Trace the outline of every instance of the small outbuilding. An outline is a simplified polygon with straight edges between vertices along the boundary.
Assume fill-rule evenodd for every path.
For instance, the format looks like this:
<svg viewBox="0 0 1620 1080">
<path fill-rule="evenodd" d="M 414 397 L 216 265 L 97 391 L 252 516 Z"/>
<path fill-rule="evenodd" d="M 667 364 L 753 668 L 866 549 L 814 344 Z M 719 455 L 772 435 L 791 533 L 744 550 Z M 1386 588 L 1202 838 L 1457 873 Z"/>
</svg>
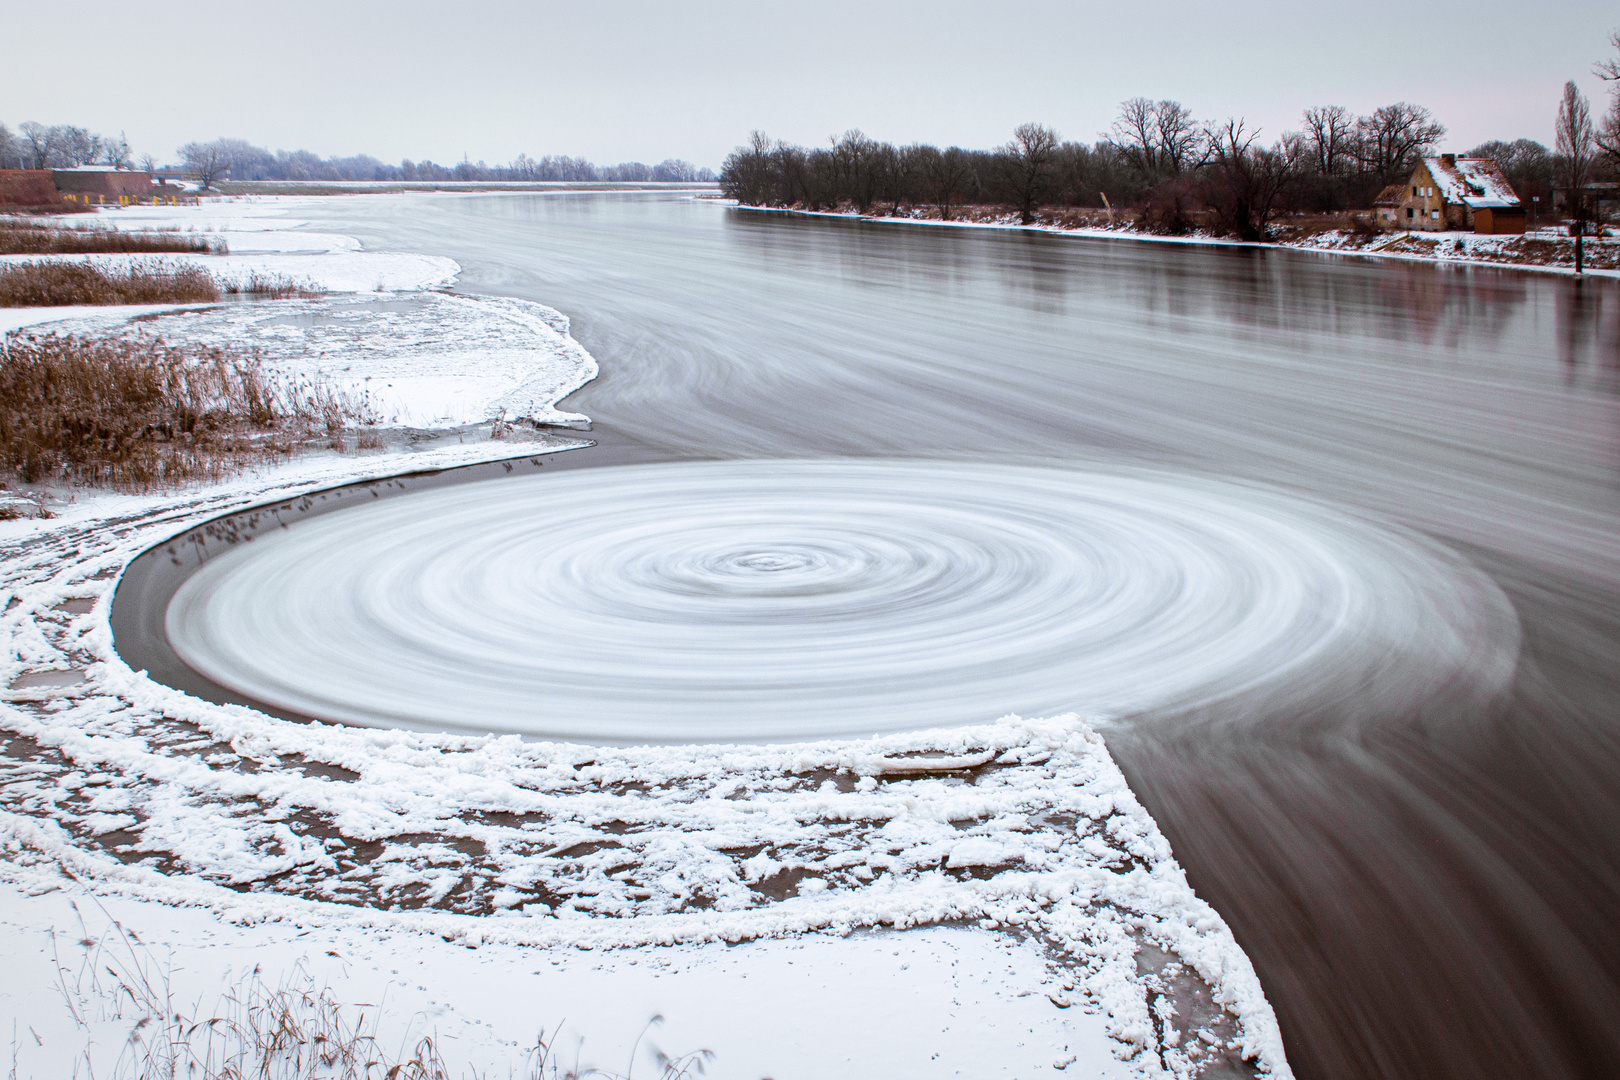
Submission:
<svg viewBox="0 0 1620 1080">
<path fill-rule="evenodd" d="M 1400 228 L 1399 221 L 1403 216 L 1402 210 L 1407 189 L 1406 185 L 1391 185 L 1386 187 L 1373 202 L 1374 221 L 1378 227 L 1389 229 Z"/>
<path fill-rule="evenodd" d="M 1403 186 L 1392 226 L 1396 228 L 1430 231 L 1466 230 L 1489 234 L 1523 234 L 1526 226 L 1525 207 L 1494 159 L 1444 154 L 1420 160 L 1408 184 Z"/>
</svg>

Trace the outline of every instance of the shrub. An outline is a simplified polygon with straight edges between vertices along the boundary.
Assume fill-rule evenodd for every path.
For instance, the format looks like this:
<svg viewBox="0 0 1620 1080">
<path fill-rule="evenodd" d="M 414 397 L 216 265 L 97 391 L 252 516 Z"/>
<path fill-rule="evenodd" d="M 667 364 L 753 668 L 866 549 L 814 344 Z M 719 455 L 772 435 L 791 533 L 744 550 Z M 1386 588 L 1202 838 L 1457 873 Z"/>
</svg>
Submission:
<svg viewBox="0 0 1620 1080">
<path fill-rule="evenodd" d="M 0 307 L 38 307 L 47 306 L 217 302 L 222 292 L 212 276 L 200 267 L 188 264 L 172 265 L 161 263 L 135 264 L 123 269 L 104 269 L 87 262 L 39 261 L 0 265 Z"/>
<path fill-rule="evenodd" d="M 1184 178 L 1164 181 L 1149 192 L 1141 208 L 1139 224 L 1142 229 L 1156 234 L 1179 236 L 1191 232 L 1196 226 L 1194 208 L 1201 203 L 1193 181 Z"/>
<path fill-rule="evenodd" d="M 265 371 L 258 356 L 199 346 L 170 346 L 159 340 L 89 339 L 73 336 L 25 336 L 15 332 L 0 342 L 0 466 L 29 483 L 55 478 L 136 490 L 173 485 L 196 479 L 216 480 L 246 465 L 286 454 L 318 440 L 340 446 L 347 427 L 376 422 L 365 402 L 317 381 L 287 381 Z"/>
</svg>

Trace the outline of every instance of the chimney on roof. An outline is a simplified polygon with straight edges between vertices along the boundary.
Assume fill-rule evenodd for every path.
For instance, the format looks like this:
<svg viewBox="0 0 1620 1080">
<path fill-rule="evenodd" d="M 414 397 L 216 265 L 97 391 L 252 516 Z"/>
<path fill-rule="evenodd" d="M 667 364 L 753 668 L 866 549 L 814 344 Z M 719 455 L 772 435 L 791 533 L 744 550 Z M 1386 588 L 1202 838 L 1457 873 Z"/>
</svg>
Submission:
<svg viewBox="0 0 1620 1080">
<path fill-rule="evenodd" d="M 1454 168 L 1456 164 L 1456 155 L 1448 153 L 1440 155 L 1442 166 L 1450 168 Z"/>
</svg>

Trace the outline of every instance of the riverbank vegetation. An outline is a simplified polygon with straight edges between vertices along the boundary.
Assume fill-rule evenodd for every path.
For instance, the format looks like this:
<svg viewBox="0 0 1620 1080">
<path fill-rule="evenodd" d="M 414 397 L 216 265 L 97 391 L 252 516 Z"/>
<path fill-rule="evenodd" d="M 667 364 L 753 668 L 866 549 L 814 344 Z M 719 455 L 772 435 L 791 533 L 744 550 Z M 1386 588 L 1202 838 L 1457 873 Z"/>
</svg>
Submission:
<svg viewBox="0 0 1620 1080">
<path fill-rule="evenodd" d="M 256 354 L 190 344 L 171 345 L 155 339 L 12 334 L 0 342 L 0 468 L 26 484 L 61 481 L 139 491 L 197 480 L 215 481 L 244 467 L 316 445 L 345 449 L 348 434 L 376 423 L 368 402 L 318 381 L 287 379 L 268 371 Z"/>
<path fill-rule="evenodd" d="M 1103 212 L 1108 222 L 1168 236 L 1198 232 L 1247 240 L 1272 239 L 1277 218 L 1336 215 L 1341 229 L 1371 228 L 1371 204 L 1387 186 L 1405 183 L 1421 158 L 1438 152 L 1447 129 L 1423 106 L 1399 101 L 1360 116 L 1337 104 L 1305 109 L 1298 129 L 1266 142 L 1247 120 L 1201 121 L 1181 102 L 1138 97 L 1122 102 L 1110 130 L 1093 143 L 1067 141 L 1043 124 L 1024 123 L 1002 147 L 986 150 L 916 144 L 897 146 L 852 130 L 817 149 L 794 145 L 756 131 L 725 160 L 720 179 L 723 193 L 744 205 L 950 219 L 1012 213 L 1026 226 L 1071 210 Z M 1550 213 L 1555 188 L 1575 188 L 1620 174 L 1620 61 L 1607 61 L 1597 72 L 1616 87 L 1611 110 L 1583 136 L 1587 157 L 1560 134 L 1557 152 L 1529 139 L 1488 141 L 1467 153 L 1495 159 L 1526 206 Z M 1611 41 L 1620 52 L 1620 32 Z"/>
<path fill-rule="evenodd" d="M 69 260 L 38 260 L 0 264 L 0 307 L 38 307 L 213 303 L 229 295 L 268 299 L 305 298 L 320 295 L 320 289 L 281 274 L 252 270 L 244 277 L 229 277 L 222 281 L 195 262 L 138 261 L 121 266 L 101 266 L 92 262 Z"/>
<path fill-rule="evenodd" d="M 1359 118 L 1337 105 L 1307 110 L 1304 128 L 1266 145 L 1243 119 L 1201 124 L 1178 101 L 1135 99 L 1124 103 L 1109 135 L 1091 144 L 1063 140 L 1054 130 L 1035 123 L 1021 125 L 1007 144 L 992 150 L 881 143 L 853 129 L 823 148 L 806 148 L 775 140 L 757 131 L 727 159 L 720 180 L 724 194 L 746 205 L 893 214 L 927 208 L 931 216 L 952 221 L 970 207 L 1010 209 L 1023 224 L 1035 224 L 1041 208 L 1095 209 L 1115 221 L 1167 236 L 1199 231 L 1248 240 L 1267 239 L 1278 215 L 1341 215 L 1367 209 L 1385 185 L 1404 181 L 1420 158 L 1435 151 L 1446 131 L 1423 107 L 1400 102 Z M 1558 159 L 1539 143 L 1525 139 L 1484 144 L 1470 152 L 1496 158 L 1521 194 L 1534 191 L 1548 206 Z"/>
<path fill-rule="evenodd" d="M 223 251 L 223 243 L 217 239 L 176 231 L 137 231 L 87 227 L 75 228 L 43 223 L 32 218 L 0 217 L 0 255 L 123 253 L 147 254 L 190 253 L 209 254 Z"/>
<path fill-rule="evenodd" d="M 188 263 L 173 264 L 159 261 L 138 262 L 122 267 L 104 267 L 84 261 L 52 260 L 0 264 L 0 307 L 37 307 L 218 302 L 223 292 L 214 277 L 201 267 Z"/>
</svg>

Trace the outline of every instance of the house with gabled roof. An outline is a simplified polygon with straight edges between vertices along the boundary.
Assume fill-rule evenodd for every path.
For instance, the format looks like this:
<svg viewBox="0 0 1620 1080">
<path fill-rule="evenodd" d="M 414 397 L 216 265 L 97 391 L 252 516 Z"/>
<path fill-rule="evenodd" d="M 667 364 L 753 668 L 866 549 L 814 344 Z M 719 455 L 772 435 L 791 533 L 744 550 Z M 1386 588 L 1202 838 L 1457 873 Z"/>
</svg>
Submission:
<svg viewBox="0 0 1620 1080">
<path fill-rule="evenodd" d="M 1408 187 L 1400 184 L 1386 186 L 1373 202 L 1373 212 L 1376 225 L 1381 228 L 1392 229 L 1402 227 L 1397 223 L 1405 216 L 1402 210 Z"/>
<path fill-rule="evenodd" d="M 1487 234 L 1512 234 L 1525 232 L 1525 207 L 1494 159 L 1444 154 L 1422 159 L 1402 191 L 1392 224 L 1396 228 L 1435 231 L 1469 230 Z"/>
</svg>

